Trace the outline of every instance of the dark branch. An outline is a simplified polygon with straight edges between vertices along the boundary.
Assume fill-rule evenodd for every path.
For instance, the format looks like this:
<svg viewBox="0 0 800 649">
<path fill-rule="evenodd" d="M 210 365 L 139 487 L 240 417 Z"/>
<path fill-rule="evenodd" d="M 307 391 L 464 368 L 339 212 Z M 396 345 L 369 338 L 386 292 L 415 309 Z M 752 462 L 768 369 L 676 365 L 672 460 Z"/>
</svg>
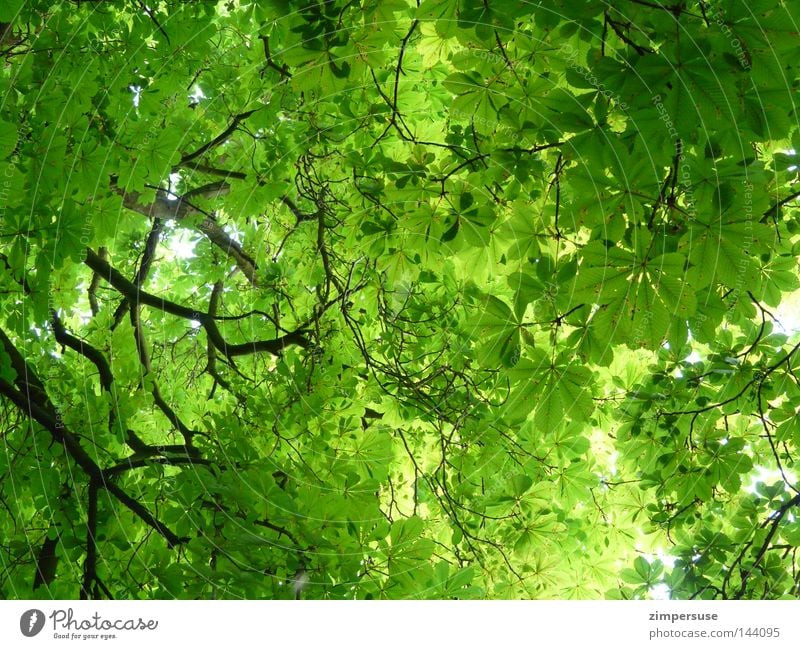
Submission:
<svg viewBox="0 0 800 649">
<path fill-rule="evenodd" d="M 97 315 L 99 311 L 99 307 L 96 293 L 99 286 L 100 279 L 98 275 L 94 273 L 87 291 L 91 311 L 93 316 Z M 100 247 L 98 252 L 101 257 L 106 258 L 107 256 L 107 249 L 104 247 Z"/>
<path fill-rule="evenodd" d="M 157 188 L 156 199 L 151 203 L 142 203 L 138 192 L 128 193 L 118 190 L 122 194 L 125 207 L 156 220 L 174 220 L 180 224 L 187 217 L 199 214 L 206 218 L 196 224 L 196 228 L 228 256 L 232 258 L 251 284 L 257 285 L 256 266 L 255 261 L 245 253 L 240 244 L 232 239 L 216 221 L 213 215 L 194 204 L 190 199 L 211 199 L 227 194 L 230 190 L 230 185 L 223 181 L 216 181 L 191 190 L 182 196 L 173 195 L 161 188 Z"/>
<path fill-rule="evenodd" d="M 209 461 L 202 458 L 194 457 L 190 455 L 181 457 L 144 457 L 134 456 L 117 464 L 102 471 L 105 480 L 125 472 L 157 464 L 174 466 L 183 465 L 211 465 Z M 187 447 L 172 447 L 176 449 Z"/>
<path fill-rule="evenodd" d="M 182 167 L 198 171 L 210 175 L 223 176 L 221 177 L 243 180 L 247 179 L 247 174 L 242 172 L 222 169 L 196 162 L 183 163 Z M 174 171 L 179 170 L 182 166 L 175 166 Z"/>
<path fill-rule="evenodd" d="M 777 532 L 781 522 L 788 511 L 793 507 L 800 505 L 800 494 L 798 494 L 783 504 L 770 518 L 772 522 L 769 528 L 767 535 L 757 553 L 752 565 L 742 573 L 742 582 L 740 587 L 735 595 L 735 599 L 741 599 L 746 591 L 747 581 L 752 572 L 760 563 L 770 546 L 772 540 Z"/>
<path fill-rule="evenodd" d="M 297 222 L 310 221 L 316 219 L 316 213 L 305 213 L 300 210 L 292 200 L 287 196 L 282 196 L 281 200 L 290 210 L 297 220 Z"/>
<path fill-rule="evenodd" d="M 157 246 L 163 227 L 163 221 L 156 216 L 153 220 L 153 224 L 147 238 L 139 267 L 133 281 L 137 287 L 141 287 L 146 279 L 155 259 L 155 254 Z M 112 332 L 120 324 L 129 305 L 127 297 L 121 301 L 114 314 L 111 327 Z M 99 283 L 100 279 L 100 273 L 94 272 L 92 281 Z M 102 259 L 107 260 L 107 255 L 101 255 Z"/>
<path fill-rule="evenodd" d="M 785 198 L 777 202 L 765 211 L 759 222 L 764 223 L 771 218 L 775 220 L 781 207 L 794 200 L 800 197 L 800 190 L 791 194 Z"/>
<path fill-rule="evenodd" d="M 151 527 L 166 539 L 169 547 L 174 547 L 183 543 L 188 542 L 188 538 L 178 536 L 174 533 L 164 524 L 156 518 L 138 501 L 133 498 L 112 482 L 106 482 L 102 485 L 104 489 L 113 495 L 144 522 Z"/>
<path fill-rule="evenodd" d="M 80 445 L 75 434 L 68 430 L 43 389 L 36 388 L 42 384 L 22 358 L 18 351 L 8 338 L 4 331 L 0 328 L 0 342 L 10 358 L 13 367 L 22 365 L 16 380 L 18 386 L 22 385 L 25 389 L 17 389 L 5 380 L 0 379 L 0 394 L 6 397 L 24 413 L 47 430 L 55 441 L 63 445 L 66 451 L 90 479 L 101 483 L 102 471 L 97 464 Z M 159 521 L 140 503 L 112 483 L 102 483 L 103 486 L 127 507 L 165 538 L 171 547 L 186 540 L 178 537 Z"/>
<path fill-rule="evenodd" d="M 90 599 L 92 595 L 92 588 L 96 581 L 97 577 L 97 547 L 96 543 L 97 533 L 98 495 L 99 483 L 95 480 L 89 480 L 86 531 L 86 556 L 84 560 L 83 573 L 83 581 L 81 589 L 81 599 Z"/>
<path fill-rule="evenodd" d="M 177 166 L 184 166 L 198 158 L 213 148 L 221 144 L 238 128 L 239 124 L 260 109 L 255 109 L 236 115 L 233 119 L 230 125 L 219 135 L 210 141 L 200 147 L 190 154 L 184 155 Z"/>
<path fill-rule="evenodd" d="M 151 384 L 151 393 L 155 403 L 168 420 L 181 434 L 187 447 L 192 447 L 192 441 L 197 432 L 186 426 L 162 396 L 157 383 L 153 380 Z M 132 300 L 130 308 L 130 317 L 140 361 L 144 369 L 143 378 L 153 373 L 139 315 L 139 305 Z"/>
<path fill-rule="evenodd" d="M 277 65 L 272 58 L 269 46 L 269 40 L 267 36 L 263 35 L 259 35 L 258 37 L 263 43 L 265 58 L 267 66 L 275 70 L 283 77 L 288 79 L 292 76 L 286 63 L 282 67 Z"/>
<path fill-rule="evenodd" d="M 102 277 L 135 304 L 143 304 L 185 319 L 200 322 L 213 345 L 228 358 L 251 353 L 264 352 L 279 356 L 286 347 L 294 345 L 306 348 L 311 344 L 302 331 L 294 331 L 274 339 L 232 344 L 225 341 L 220 332 L 213 317 L 206 313 L 175 303 L 140 290 L 107 262 L 99 257 L 93 250 L 87 248 L 86 264 L 95 271 L 101 273 Z"/>
</svg>

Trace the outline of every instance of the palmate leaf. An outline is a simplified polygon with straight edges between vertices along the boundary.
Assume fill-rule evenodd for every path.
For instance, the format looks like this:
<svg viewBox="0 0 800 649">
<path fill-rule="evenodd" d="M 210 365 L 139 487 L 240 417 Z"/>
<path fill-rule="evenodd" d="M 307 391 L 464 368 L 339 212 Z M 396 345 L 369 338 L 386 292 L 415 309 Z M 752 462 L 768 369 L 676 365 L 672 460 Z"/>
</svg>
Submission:
<svg viewBox="0 0 800 649">
<path fill-rule="evenodd" d="M 535 410 L 539 399 L 547 383 L 548 376 L 551 369 L 551 361 L 544 351 L 535 349 L 526 349 L 526 355 L 520 359 L 514 367 L 506 370 L 505 375 L 509 381 L 510 391 L 508 399 L 504 405 L 504 412 L 513 421 L 523 420 Z"/>
<path fill-rule="evenodd" d="M 554 513 L 543 514 L 538 516 L 525 526 L 513 546 L 514 552 L 521 554 L 530 551 L 533 547 L 550 542 L 564 531 L 563 524 L 558 521 Z"/>
<path fill-rule="evenodd" d="M 530 204 L 520 200 L 514 202 L 511 216 L 503 222 L 497 233 L 497 238 L 502 244 L 507 256 L 513 260 L 529 258 L 535 258 L 539 251 L 539 242 L 547 238 L 546 220 L 541 213 L 534 211 Z"/>
<path fill-rule="evenodd" d="M 609 297 L 618 295 L 627 289 L 630 276 L 633 272 L 636 258 L 632 252 L 615 247 L 609 248 L 599 242 L 591 242 L 582 248 L 580 267 L 569 291 L 574 302 L 582 301 L 593 303 L 601 303 Z"/>
<path fill-rule="evenodd" d="M 505 371 L 513 388 L 505 405 L 505 412 L 512 421 L 524 420 L 534 412 L 534 424 L 543 435 L 560 429 L 569 421 L 582 423 L 587 421 L 595 410 L 592 398 L 592 372 L 568 356 L 563 356 L 551 362 L 542 351 L 533 349 L 512 368 Z"/>
<path fill-rule="evenodd" d="M 600 243 L 589 244 L 583 248 L 580 268 L 569 292 L 573 303 L 592 303 L 599 307 L 588 325 L 595 330 L 595 335 L 617 344 L 654 349 L 660 346 L 670 331 L 670 324 L 675 321 L 684 322 L 695 313 L 696 300 L 690 285 L 684 282 L 686 259 L 681 253 L 668 253 L 649 257 L 649 238 L 645 236 L 639 246 L 646 251 L 644 256 L 615 247 L 608 249 Z"/>
<path fill-rule="evenodd" d="M 707 285 L 721 283 L 729 287 L 753 286 L 756 281 L 758 265 L 758 259 L 751 254 L 743 255 L 743 251 L 758 250 L 768 247 L 774 236 L 767 226 L 744 218 L 728 215 L 706 223 L 697 221 L 690 223 L 689 229 L 680 242 L 681 249 L 685 250 L 692 265 L 687 275 L 687 279 L 698 288 Z"/>
<path fill-rule="evenodd" d="M 18 17 L 18 13 L 20 12 L 24 5 L 25 0 L 9 0 L 5 2 L 0 10 L 0 21 L 7 23 L 11 23 L 14 19 Z"/>
<path fill-rule="evenodd" d="M 556 368 L 543 387 L 541 400 L 537 406 L 534 417 L 534 423 L 544 433 L 554 432 L 566 423 L 567 416 L 571 421 L 586 422 L 594 411 L 590 386 L 591 382 L 591 373 L 583 366 L 569 365 Z"/>
<path fill-rule="evenodd" d="M 524 314 L 527 305 L 541 297 L 545 294 L 546 286 L 539 278 L 525 273 L 514 273 L 508 276 L 508 284 L 514 291 L 515 296 L 514 303 L 515 304 L 514 313 L 518 319 Z"/>
<path fill-rule="evenodd" d="M 467 324 L 467 331 L 476 343 L 478 360 L 483 366 L 492 367 L 499 364 L 508 367 L 513 367 L 518 361 L 520 354 L 520 324 L 508 306 L 504 302 L 492 295 L 487 295 L 482 298 L 475 307 L 480 310 L 478 315 L 470 320 Z"/>
<path fill-rule="evenodd" d="M 788 256 L 775 258 L 759 269 L 759 281 L 754 288 L 753 292 L 757 298 L 770 306 L 775 307 L 779 305 L 785 294 L 800 288 L 800 282 L 793 271 L 795 267 L 794 259 Z"/>
<path fill-rule="evenodd" d="M 565 404 L 564 399 L 557 385 L 548 381 L 543 389 L 542 393 L 534 414 L 534 422 L 537 428 L 543 433 L 551 432 L 559 428 L 564 423 L 564 418 Z"/>
<path fill-rule="evenodd" d="M 578 353 L 583 360 L 601 366 L 606 366 L 610 364 L 613 359 L 614 353 L 614 346 L 606 335 L 602 328 L 596 328 L 584 322 L 579 329 L 575 330 L 568 338 L 568 344 L 576 347 Z"/>
</svg>

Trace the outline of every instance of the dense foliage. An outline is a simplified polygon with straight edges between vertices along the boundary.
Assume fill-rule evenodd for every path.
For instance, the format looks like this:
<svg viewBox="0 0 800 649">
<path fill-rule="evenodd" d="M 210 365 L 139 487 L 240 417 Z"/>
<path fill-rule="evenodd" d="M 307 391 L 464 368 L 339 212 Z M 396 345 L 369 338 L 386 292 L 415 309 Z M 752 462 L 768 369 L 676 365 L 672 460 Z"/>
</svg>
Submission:
<svg viewBox="0 0 800 649">
<path fill-rule="evenodd" d="M 800 126 L 797 113 L 800 4 L 791 0 L 549 1 L 399 0 L 350 1 L 5 0 L 0 6 L 0 571 L 2 597 L 248 598 L 771 598 L 800 596 L 800 384 L 791 295 L 798 287 Z"/>
</svg>

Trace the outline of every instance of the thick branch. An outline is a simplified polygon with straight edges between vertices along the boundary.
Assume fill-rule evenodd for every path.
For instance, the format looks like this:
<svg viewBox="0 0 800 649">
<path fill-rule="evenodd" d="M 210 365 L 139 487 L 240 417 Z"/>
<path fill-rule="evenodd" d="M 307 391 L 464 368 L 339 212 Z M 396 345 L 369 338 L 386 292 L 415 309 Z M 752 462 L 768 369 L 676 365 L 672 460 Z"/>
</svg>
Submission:
<svg viewBox="0 0 800 649">
<path fill-rule="evenodd" d="M 156 464 L 177 466 L 186 464 L 191 465 L 203 464 L 208 465 L 211 463 L 207 460 L 191 456 L 177 457 L 150 457 L 150 458 L 134 456 L 117 464 L 103 470 L 103 474 L 104 478 L 110 478 L 114 476 L 128 471 L 146 467 Z M 177 449 L 178 447 L 172 447 Z"/>
<path fill-rule="evenodd" d="M 210 214 L 193 204 L 190 199 L 212 199 L 226 194 L 231 190 L 227 182 L 219 181 L 196 188 L 179 197 L 173 197 L 170 201 L 170 194 L 161 189 L 157 191 L 155 200 L 149 204 L 140 202 L 140 192 L 121 192 L 124 206 L 143 215 L 159 220 L 174 220 L 179 223 L 187 217 L 201 214 L 204 218 L 196 226 L 213 244 L 234 260 L 241 271 L 253 285 L 257 285 L 256 268 L 255 261 L 244 252 L 240 244 L 232 239 Z"/>
<path fill-rule="evenodd" d="M 190 539 L 184 537 L 179 537 L 156 518 L 138 501 L 133 498 L 112 482 L 105 482 L 103 485 L 104 489 L 113 495 L 144 522 L 155 530 L 166 539 L 170 548 L 186 542 Z"/>
<path fill-rule="evenodd" d="M 30 395 L 26 395 L 16 389 L 4 380 L 0 379 L 0 393 L 11 401 L 21 410 L 47 430 L 57 442 L 63 444 L 76 463 L 90 476 L 99 475 L 100 469 L 80 445 L 74 435 L 65 429 L 63 424 L 57 417 L 54 412 L 31 399 Z"/>
<path fill-rule="evenodd" d="M 263 43 L 265 59 L 268 67 L 270 67 L 279 72 L 282 78 L 291 78 L 288 65 L 285 63 L 282 67 L 277 65 L 273 60 L 270 52 L 268 36 L 260 35 L 258 37 Z"/>
<path fill-rule="evenodd" d="M 189 162 L 177 166 L 173 169 L 176 173 L 181 167 L 198 171 L 210 175 L 223 176 L 221 177 L 243 180 L 247 179 L 247 174 L 242 172 L 223 169 L 215 167 L 198 162 Z"/>
<path fill-rule="evenodd" d="M 86 358 L 97 368 L 100 378 L 101 387 L 113 398 L 112 384 L 114 379 L 110 366 L 101 352 L 84 341 L 69 333 L 57 314 L 53 309 L 51 313 L 51 321 L 56 341 L 72 349 Z M 147 452 L 149 447 L 131 430 L 127 430 L 126 442 L 134 451 Z M 116 403 L 112 402 L 112 406 L 109 412 L 109 430 L 113 430 L 116 419 Z"/>
<path fill-rule="evenodd" d="M 36 571 L 33 584 L 33 591 L 42 586 L 48 587 L 55 578 L 58 562 L 58 558 L 57 549 L 59 538 L 55 524 L 51 522 L 50 527 L 46 535 L 36 559 Z M 50 532 L 56 531 L 54 538 L 50 538 Z"/>
<path fill-rule="evenodd" d="M 12 368 L 16 374 L 15 385 L 28 401 L 33 401 L 49 409 L 53 409 L 52 405 L 44 387 L 40 380 L 26 362 L 15 346 L 2 329 L 0 329 L 0 346 L 3 348 L 10 358 Z"/>
<path fill-rule="evenodd" d="M 230 383 L 219 374 L 216 368 L 216 348 L 209 342 L 207 349 L 207 365 L 206 369 L 215 382 L 227 390 L 230 390 Z M 214 285 L 210 299 L 208 313 L 210 317 L 215 318 L 217 314 L 219 300 L 223 290 L 223 282 L 219 279 Z M 213 386 L 209 399 L 213 396 L 214 389 Z"/>
<path fill-rule="evenodd" d="M 102 274 L 103 278 L 135 304 L 143 304 L 185 319 L 200 322 L 212 344 L 228 358 L 258 352 L 266 352 L 278 356 L 287 346 L 296 345 L 306 348 L 311 344 L 301 331 L 291 332 L 275 339 L 232 344 L 227 343 L 222 336 L 213 317 L 206 313 L 189 308 L 140 290 L 107 262 L 99 257 L 93 250 L 87 248 L 86 264 L 94 270 Z"/>
<path fill-rule="evenodd" d="M 298 223 L 301 222 L 315 220 L 318 216 L 314 213 L 305 213 L 301 211 L 293 201 L 292 199 L 287 196 L 282 196 L 281 200 L 289 209 L 296 218 Z"/>
<path fill-rule="evenodd" d="M 51 323 L 56 341 L 63 345 L 69 347 L 89 360 L 97 368 L 100 378 L 100 383 L 104 390 L 110 393 L 112 390 L 112 385 L 114 378 L 109 365 L 107 361 L 100 351 L 67 331 L 63 323 L 54 309 L 51 313 Z"/>
<path fill-rule="evenodd" d="M 800 191 L 796 191 L 785 198 L 777 202 L 765 211 L 759 222 L 764 223 L 770 218 L 776 218 L 781 207 L 794 200 L 800 198 Z"/>
<path fill-rule="evenodd" d="M 101 481 L 102 473 L 101 469 L 82 447 L 74 434 L 65 427 L 56 409 L 50 401 L 40 381 L 2 329 L 0 329 L 0 343 L 11 360 L 12 366 L 17 373 L 17 389 L 5 380 L 0 379 L 0 393 L 11 401 L 20 409 L 49 432 L 54 440 L 64 445 L 67 452 L 81 469 L 94 481 Z M 158 531 L 172 546 L 183 541 L 151 515 L 141 504 L 112 483 L 102 485 L 146 523 Z"/>
<path fill-rule="evenodd" d="M 223 181 L 217 181 L 191 190 L 183 196 L 174 195 L 161 188 L 156 188 L 156 195 L 154 201 L 146 203 L 140 201 L 141 192 L 127 191 L 119 187 L 115 187 L 116 192 L 122 196 L 125 207 L 149 217 L 165 220 L 180 220 L 191 215 L 205 213 L 190 202 L 191 198 L 211 199 L 225 195 L 231 190 L 229 184 Z"/>
<path fill-rule="evenodd" d="M 205 218 L 198 226 L 199 230 L 205 234 L 211 242 L 219 248 L 235 261 L 238 267 L 253 286 L 258 286 L 258 279 L 256 273 L 257 268 L 254 260 L 244 252 L 239 243 L 235 241 L 226 233 L 222 227 L 213 220 L 209 218 Z"/>
</svg>

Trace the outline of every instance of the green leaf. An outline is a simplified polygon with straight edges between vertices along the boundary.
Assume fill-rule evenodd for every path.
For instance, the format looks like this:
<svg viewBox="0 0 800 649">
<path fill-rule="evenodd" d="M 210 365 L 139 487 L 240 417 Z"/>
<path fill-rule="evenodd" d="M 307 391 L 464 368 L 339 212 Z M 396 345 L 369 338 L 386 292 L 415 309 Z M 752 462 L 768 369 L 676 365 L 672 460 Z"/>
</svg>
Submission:
<svg viewBox="0 0 800 649">
<path fill-rule="evenodd" d="M 468 326 L 469 333 L 476 341 L 478 348 L 478 358 L 480 363 L 487 366 L 492 366 L 499 363 L 506 367 L 513 367 L 519 358 L 519 325 L 510 308 L 502 301 L 491 295 L 487 295 L 479 301 L 480 314 Z"/>
<path fill-rule="evenodd" d="M 0 120 L 0 158 L 7 158 L 14 150 L 16 146 L 18 138 L 18 131 L 15 125 L 5 121 Z"/>
<path fill-rule="evenodd" d="M 13 384 L 17 377 L 17 372 L 13 369 L 10 356 L 4 351 L 0 349 L 0 379 L 10 384 Z"/>
<path fill-rule="evenodd" d="M 24 5 L 25 0 L 7 0 L 0 7 L 0 22 L 12 23 L 17 18 Z"/>
<path fill-rule="evenodd" d="M 518 498 L 520 497 L 532 486 L 533 482 L 529 476 L 523 475 L 516 475 L 511 478 L 512 487 L 514 496 Z"/>
</svg>

